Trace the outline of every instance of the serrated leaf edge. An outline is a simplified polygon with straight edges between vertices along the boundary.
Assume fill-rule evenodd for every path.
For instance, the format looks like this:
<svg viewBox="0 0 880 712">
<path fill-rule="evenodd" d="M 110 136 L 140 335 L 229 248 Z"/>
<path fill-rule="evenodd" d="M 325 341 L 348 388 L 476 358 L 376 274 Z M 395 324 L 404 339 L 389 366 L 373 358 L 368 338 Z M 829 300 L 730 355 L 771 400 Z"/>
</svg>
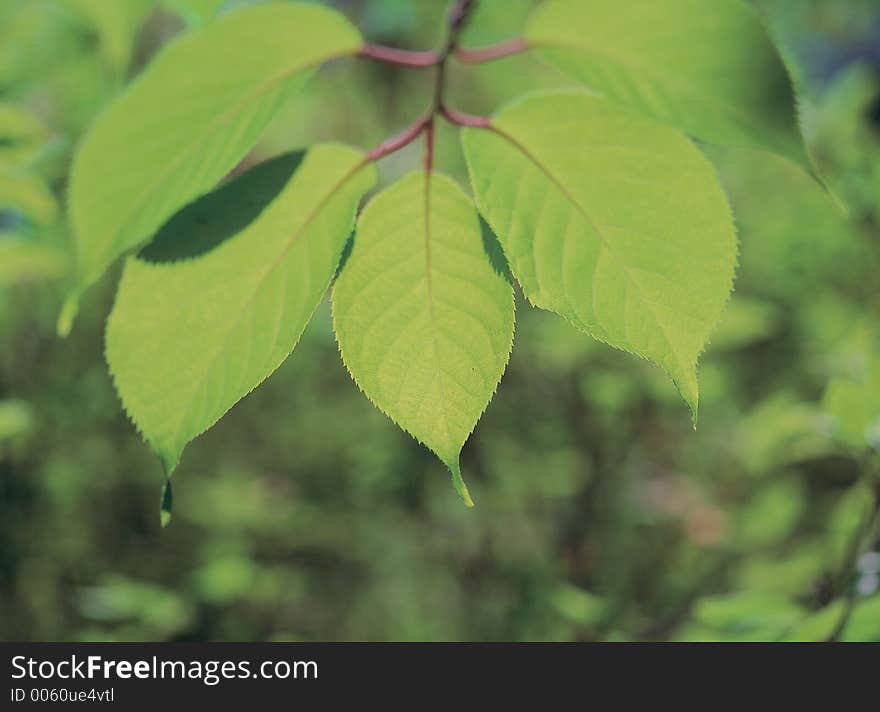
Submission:
<svg viewBox="0 0 880 712">
<path fill-rule="evenodd" d="M 451 462 L 446 461 L 416 435 L 400 423 L 396 417 L 372 398 L 359 383 L 346 359 L 339 341 L 335 300 L 331 291 L 331 313 L 334 337 L 341 360 L 348 374 L 358 389 L 374 407 L 420 445 L 433 453 L 450 471 L 455 489 L 467 507 L 474 507 L 474 503 L 462 475 L 459 458 L 464 446 L 471 438 L 483 416 L 493 401 L 507 370 L 515 341 L 516 327 L 516 303 L 515 292 L 511 284 L 510 295 L 513 319 L 508 349 L 504 359 L 504 368 L 489 397 L 459 449 L 457 458 Z M 473 198 L 464 191 L 459 183 L 449 178 L 450 182 L 456 187 L 473 207 L 477 230 L 479 233 L 479 211 Z M 369 204 L 364 207 L 364 213 L 370 208 Z M 409 174 L 410 176 L 421 172 L 416 171 Z M 363 219 L 363 212 L 358 220 Z M 404 180 L 409 176 L 405 176 L 400 180 Z"/>
<path fill-rule="evenodd" d="M 730 201 L 719 177 L 716 169 L 690 137 L 665 123 L 651 120 L 612 102 L 617 107 L 642 121 L 660 126 L 677 133 L 694 147 L 704 159 L 707 165 L 716 177 L 719 189 L 724 198 L 727 214 L 734 229 L 735 246 L 734 267 L 726 293 L 727 297 L 712 328 L 717 328 L 723 313 L 733 296 L 733 289 L 740 264 L 740 243 L 737 225 Z M 699 391 L 693 404 L 683 391 L 678 382 L 664 365 L 636 349 L 629 350 L 614 344 L 595 334 L 588 331 L 569 317 L 535 303 L 527 292 L 519 286 L 526 300 L 532 307 L 560 316 L 577 330 L 614 349 L 637 357 L 661 368 L 671 380 L 680 396 L 690 410 L 694 427 L 696 429 L 699 417 Z M 466 128 L 462 133 L 462 140 L 468 132 L 490 131 L 506 141 L 526 158 L 535 164 L 567 198 L 577 205 L 569 196 L 569 192 L 534 158 L 532 154 L 515 139 L 491 123 L 488 128 Z M 608 100 L 592 92 L 579 89 L 565 89 L 563 90 L 539 90 L 527 93 L 503 106 L 495 115 L 523 103 L 537 96 L 580 95 Z M 692 365 L 696 373 L 701 359 L 712 340 L 707 339 Z M 476 184 L 471 161 L 466 159 L 469 178 L 472 188 Z M 476 202 L 479 212 L 497 235 L 499 231 L 488 216 L 479 210 L 479 204 Z M 510 266 L 511 272 L 515 271 L 507 253 L 503 241 L 499 240 L 499 244 Z"/>
<path fill-rule="evenodd" d="M 121 392 L 116 373 L 113 371 L 107 351 L 107 337 L 115 312 L 115 306 L 106 322 L 104 344 L 104 357 L 116 393 L 125 414 L 143 440 L 161 461 L 166 476 L 169 480 L 177 468 L 184 450 L 189 444 L 209 430 L 233 408 L 271 377 L 290 356 L 297 345 L 320 304 L 320 299 L 306 321 L 302 331 L 289 351 L 271 370 L 265 378 L 242 395 L 230 408 L 188 440 L 176 454 L 164 452 L 160 446 L 148 437 L 128 408 Z M 365 158 L 358 163 L 335 184 L 328 194 L 312 212 L 266 271 L 266 275 L 272 272 L 282 261 L 297 239 L 312 223 L 320 214 L 336 193 L 363 170 L 371 165 Z M 358 212 L 356 208 L 351 219 L 351 227 L 355 225 Z M 333 280 L 332 274 L 324 291 L 325 295 Z M 257 284 L 254 294 L 258 291 L 263 282 L 262 278 Z M 117 288 L 117 294 L 125 276 L 124 272 Z M 137 260 L 136 256 L 129 256 L 128 260 Z M 247 307 L 246 303 L 242 310 L 242 315 Z M 321 144 L 325 146 L 340 144 Z"/>
</svg>

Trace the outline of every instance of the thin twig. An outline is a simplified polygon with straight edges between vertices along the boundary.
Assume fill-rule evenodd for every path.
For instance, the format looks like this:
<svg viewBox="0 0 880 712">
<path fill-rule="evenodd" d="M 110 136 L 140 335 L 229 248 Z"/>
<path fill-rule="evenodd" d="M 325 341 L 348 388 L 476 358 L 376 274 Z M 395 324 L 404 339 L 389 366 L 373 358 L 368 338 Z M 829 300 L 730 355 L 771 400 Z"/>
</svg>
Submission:
<svg viewBox="0 0 880 712">
<path fill-rule="evenodd" d="M 468 49 L 458 49 L 455 54 L 456 59 L 461 62 L 469 64 L 476 64 L 490 62 L 522 53 L 527 51 L 531 48 L 523 38 L 514 38 L 494 45 L 480 48 Z"/>
<path fill-rule="evenodd" d="M 432 118 L 424 128 L 425 140 L 424 169 L 429 176 L 433 172 L 434 162 L 435 132 L 435 124 Z"/>
<path fill-rule="evenodd" d="M 425 116 L 401 133 L 378 146 L 367 154 L 367 160 L 374 162 L 382 159 L 401 150 L 416 140 L 422 133 L 432 122 L 431 116 Z"/>
<path fill-rule="evenodd" d="M 440 108 L 440 112 L 443 117 L 452 124 L 460 127 L 479 128 L 483 128 L 487 129 L 491 127 L 491 121 L 486 117 L 473 115 L 460 112 L 443 104 Z"/>
<path fill-rule="evenodd" d="M 407 68 L 424 69 L 437 66 L 441 59 L 441 55 L 434 51 L 411 51 L 377 45 L 368 44 L 363 47 L 358 54 L 359 57 L 379 62 Z"/>
<path fill-rule="evenodd" d="M 482 117 L 472 116 L 447 108 L 444 102 L 446 86 L 448 60 L 457 51 L 459 39 L 477 5 L 477 0 L 458 0 L 449 14 L 449 27 L 444 48 L 441 52 L 413 52 L 374 45 L 367 45 L 358 53 L 362 57 L 399 66 L 414 68 L 436 68 L 432 105 L 422 118 L 400 134 L 388 140 L 368 153 L 366 160 L 375 162 L 405 148 L 424 133 L 426 139 L 424 165 L 426 173 L 430 175 L 434 168 L 435 117 L 440 114 L 454 125 L 489 128 L 489 120 Z"/>
<path fill-rule="evenodd" d="M 454 50 L 458 48 L 458 42 L 461 34 L 466 27 L 477 5 L 477 0 L 459 0 L 452 9 L 449 16 L 449 45 L 450 50 Z"/>
<path fill-rule="evenodd" d="M 873 480 L 873 501 L 871 510 L 866 519 L 858 528 L 854 537 L 850 544 L 850 549 L 836 586 L 838 594 L 842 586 L 848 586 L 844 611 L 828 638 L 826 642 L 837 642 L 845 631 L 855 607 L 857 596 L 857 592 L 853 584 L 852 577 L 858 561 L 866 546 L 870 546 L 880 527 L 880 480 L 876 479 L 876 472 L 869 472 L 868 476 Z"/>
</svg>

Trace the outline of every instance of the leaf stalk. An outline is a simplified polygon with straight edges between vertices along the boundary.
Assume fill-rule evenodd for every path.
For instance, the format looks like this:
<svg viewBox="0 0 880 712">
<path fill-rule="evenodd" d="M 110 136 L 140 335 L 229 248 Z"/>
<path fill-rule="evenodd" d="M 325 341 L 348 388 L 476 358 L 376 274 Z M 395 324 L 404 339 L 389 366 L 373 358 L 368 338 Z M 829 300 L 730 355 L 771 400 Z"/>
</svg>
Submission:
<svg viewBox="0 0 880 712">
<path fill-rule="evenodd" d="M 514 38 L 494 45 L 480 48 L 470 49 L 457 49 L 455 56 L 458 61 L 468 64 L 478 64 L 490 62 L 522 53 L 528 51 L 530 47 L 524 38 Z"/>
<path fill-rule="evenodd" d="M 435 51 L 422 51 L 416 52 L 377 45 L 367 44 L 358 53 L 358 57 L 378 62 L 411 69 L 423 69 L 436 67 L 440 59 L 440 54 Z"/>
<path fill-rule="evenodd" d="M 448 60 L 452 57 L 471 63 L 489 61 L 525 50 L 527 46 L 524 40 L 512 39 L 494 46 L 473 50 L 462 50 L 459 46 L 460 38 L 478 4 L 478 0 L 458 0 L 449 13 L 447 37 L 442 51 L 424 51 L 416 52 L 369 44 L 364 46 L 359 53 L 358 57 L 402 67 L 415 69 L 436 68 L 432 105 L 424 116 L 400 134 L 389 139 L 368 153 L 367 160 L 373 162 L 380 160 L 397 152 L 409 145 L 425 132 L 426 139 L 424 165 L 427 173 L 432 173 L 434 160 L 435 118 L 441 116 L 454 125 L 462 127 L 490 128 L 489 118 L 466 114 L 448 107 L 445 102 Z"/>
</svg>

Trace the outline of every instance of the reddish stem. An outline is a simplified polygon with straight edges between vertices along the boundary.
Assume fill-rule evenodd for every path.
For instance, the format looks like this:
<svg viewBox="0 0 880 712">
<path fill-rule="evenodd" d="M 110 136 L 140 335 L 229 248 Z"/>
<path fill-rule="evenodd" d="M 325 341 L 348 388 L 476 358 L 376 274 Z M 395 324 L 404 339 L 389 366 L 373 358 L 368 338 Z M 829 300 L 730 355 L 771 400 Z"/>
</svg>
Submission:
<svg viewBox="0 0 880 712">
<path fill-rule="evenodd" d="M 432 51 L 411 51 L 388 47 L 367 44 L 359 52 L 357 56 L 375 61 L 402 67 L 419 69 L 435 67 L 442 59 L 439 53 Z"/>
<path fill-rule="evenodd" d="M 375 45 L 365 45 L 359 53 L 360 57 L 410 68 L 425 68 L 436 67 L 433 102 L 427 113 L 413 125 L 400 134 L 388 140 L 367 154 L 366 161 L 375 162 L 405 148 L 424 132 L 426 137 L 424 164 L 426 172 L 430 175 L 434 165 L 435 117 L 439 113 L 454 125 L 465 127 L 491 128 L 489 119 L 462 113 L 446 107 L 444 101 L 444 94 L 446 86 L 446 67 L 449 57 L 458 50 L 459 38 L 477 4 L 477 0 L 458 0 L 450 13 L 448 37 L 444 50 L 440 52 L 414 52 Z M 515 43 L 502 43 L 509 46 L 499 52 L 512 53 Z M 491 48 L 482 51 L 485 55 Z"/>
<path fill-rule="evenodd" d="M 424 117 L 407 129 L 401 133 L 378 146 L 367 154 L 367 160 L 374 162 L 386 157 L 404 148 L 416 140 L 427 127 L 431 125 L 432 121 L 430 117 Z"/>
<path fill-rule="evenodd" d="M 458 60 L 464 63 L 473 64 L 489 62 L 522 53 L 531 49 L 525 39 L 518 38 L 514 38 L 495 45 L 481 48 L 469 49 L 458 49 L 455 55 Z"/>
<path fill-rule="evenodd" d="M 450 32 L 448 40 L 448 49 L 453 50 L 457 49 L 460 36 L 476 8 L 477 0 L 459 0 L 450 12 L 449 19 L 449 24 Z"/>
<path fill-rule="evenodd" d="M 480 128 L 486 129 L 491 128 L 491 120 L 485 117 L 468 114 L 455 110 L 445 105 L 441 105 L 440 110 L 441 115 L 448 121 L 454 125 L 459 127 Z"/>
<path fill-rule="evenodd" d="M 435 129 L 435 125 L 433 120 L 430 120 L 425 126 L 425 149 L 424 166 L 426 173 L 430 175 L 433 171 L 434 161 Z"/>
</svg>

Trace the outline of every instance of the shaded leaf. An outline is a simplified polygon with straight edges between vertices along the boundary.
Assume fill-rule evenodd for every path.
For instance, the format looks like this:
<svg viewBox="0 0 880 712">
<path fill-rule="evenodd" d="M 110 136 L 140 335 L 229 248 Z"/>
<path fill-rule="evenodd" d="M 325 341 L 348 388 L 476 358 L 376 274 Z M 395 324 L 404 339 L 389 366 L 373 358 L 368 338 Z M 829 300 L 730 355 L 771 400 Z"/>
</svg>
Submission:
<svg viewBox="0 0 880 712">
<path fill-rule="evenodd" d="M 880 362 L 875 353 L 869 353 L 866 357 L 866 362 L 860 373 L 852 377 L 840 377 L 832 379 L 826 391 L 823 403 L 824 409 L 833 419 L 835 435 L 848 446 L 857 452 L 864 450 L 869 446 L 880 450 Z"/>
<path fill-rule="evenodd" d="M 64 251 L 53 245 L 12 236 L 0 235 L 0 288 L 18 284 L 40 280 L 54 279 L 64 275 L 68 267 L 68 256 Z"/>
<path fill-rule="evenodd" d="M 805 614 L 801 608 L 784 597 L 751 592 L 738 592 L 732 594 L 708 597 L 704 597 L 695 605 L 693 614 L 696 622 L 721 634 L 725 640 L 770 642 L 779 640 L 804 618 Z"/>
<path fill-rule="evenodd" d="M 873 597 L 857 603 L 851 615 L 841 638 L 842 642 L 880 642 L 880 595 L 874 595 Z"/>
<path fill-rule="evenodd" d="M 192 203 L 174 216 L 161 228 L 154 239 L 140 251 L 139 257 L 148 262 L 169 262 L 195 257 L 210 251 L 246 228 L 279 195 L 301 163 L 304 152 L 294 152 L 265 161 L 232 180 L 227 184 Z"/>
<path fill-rule="evenodd" d="M 33 428 L 35 419 L 32 407 L 25 400 L 0 400 L 0 444 L 29 433 Z"/>
<path fill-rule="evenodd" d="M 10 210 L 19 213 L 32 222 L 41 225 L 48 225 L 53 223 L 58 219 L 59 208 L 55 198 L 44 181 L 36 175 L 21 171 L 8 171 L 0 168 L 0 210 Z"/>
<path fill-rule="evenodd" d="M 153 7 L 155 0 L 74 0 L 68 0 L 69 4 L 82 14 L 96 31 L 100 42 L 100 52 L 103 60 L 120 75 L 124 75 L 128 68 L 134 51 L 137 34 L 141 24 Z"/>
<path fill-rule="evenodd" d="M 189 25 L 196 26 L 200 26 L 205 24 L 212 20 L 227 0 L 163 0 L 165 5 L 182 16 Z"/>
<path fill-rule="evenodd" d="M 0 104 L 0 167 L 16 167 L 29 164 L 38 154 L 48 140 L 48 132 L 44 125 L 31 113 L 13 104 Z"/>
<path fill-rule="evenodd" d="M 740 0 L 630 0 L 622 3 L 616 0 L 549 0 L 535 11 L 526 28 L 527 41 L 562 71 L 608 97 L 706 141 L 769 150 L 780 153 L 814 173 L 800 132 L 794 88 L 784 63 L 756 11 Z"/>
<path fill-rule="evenodd" d="M 789 630 L 782 639 L 783 642 L 827 642 L 838 626 L 844 615 L 847 603 L 843 600 L 839 600 L 830 605 L 807 615 Z"/>
</svg>

